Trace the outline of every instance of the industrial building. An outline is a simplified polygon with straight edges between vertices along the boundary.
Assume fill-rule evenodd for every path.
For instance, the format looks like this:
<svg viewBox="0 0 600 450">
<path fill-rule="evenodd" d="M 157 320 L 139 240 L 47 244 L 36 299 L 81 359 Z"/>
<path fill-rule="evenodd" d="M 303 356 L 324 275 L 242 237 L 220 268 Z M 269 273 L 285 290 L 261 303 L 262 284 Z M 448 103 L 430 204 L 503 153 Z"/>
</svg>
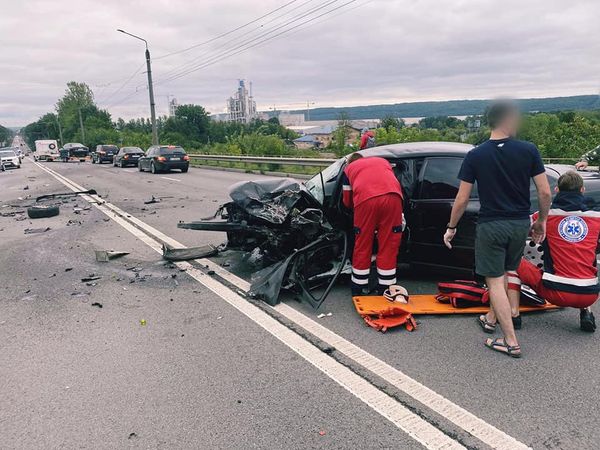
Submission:
<svg viewBox="0 0 600 450">
<path fill-rule="evenodd" d="M 244 80 L 239 80 L 238 88 L 234 95 L 228 99 L 227 104 L 228 121 L 243 123 L 248 123 L 257 118 L 256 104 L 252 95 L 252 83 L 249 84 L 250 90 L 247 89 Z"/>
</svg>

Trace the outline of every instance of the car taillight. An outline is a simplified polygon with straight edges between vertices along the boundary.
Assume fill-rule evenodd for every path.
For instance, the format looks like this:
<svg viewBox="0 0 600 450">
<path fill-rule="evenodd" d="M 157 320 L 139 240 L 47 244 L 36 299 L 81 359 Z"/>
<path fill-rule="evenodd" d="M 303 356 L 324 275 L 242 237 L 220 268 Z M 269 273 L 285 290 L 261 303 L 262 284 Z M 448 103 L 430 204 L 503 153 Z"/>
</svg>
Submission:
<svg viewBox="0 0 600 450">
<path fill-rule="evenodd" d="M 129 158 L 129 154 L 128 156 L 127 154 L 123 156 L 124 159 L 128 159 Z"/>
<path fill-rule="evenodd" d="M 105 153 L 104 151 L 99 151 L 98 153 L 102 155 L 106 154 Z"/>
<path fill-rule="evenodd" d="M 161 162 L 165 162 L 166 160 L 167 159 L 163 156 L 159 156 L 158 158 L 157 156 L 157 161 Z"/>
<path fill-rule="evenodd" d="M 183 156 L 183 160 L 185 161 L 189 161 L 189 159 L 190 159 L 188 155 L 184 155 L 186 156 Z"/>
</svg>

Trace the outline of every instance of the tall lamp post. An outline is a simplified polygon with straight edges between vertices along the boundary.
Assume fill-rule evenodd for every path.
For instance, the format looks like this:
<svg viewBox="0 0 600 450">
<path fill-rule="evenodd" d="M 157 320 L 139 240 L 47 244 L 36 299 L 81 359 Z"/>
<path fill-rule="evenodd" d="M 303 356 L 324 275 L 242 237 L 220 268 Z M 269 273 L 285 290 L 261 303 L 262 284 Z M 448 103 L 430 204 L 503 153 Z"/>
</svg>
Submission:
<svg viewBox="0 0 600 450">
<path fill-rule="evenodd" d="M 138 36 L 125 31 L 119 28 L 117 31 L 130 36 L 144 42 L 146 47 L 145 55 L 147 68 L 148 83 L 149 91 L 149 95 L 151 114 L 152 136 L 152 145 L 159 145 L 157 128 L 156 121 L 155 104 L 152 78 L 150 53 L 148 47 L 148 42 L 144 39 Z"/>
</svg>

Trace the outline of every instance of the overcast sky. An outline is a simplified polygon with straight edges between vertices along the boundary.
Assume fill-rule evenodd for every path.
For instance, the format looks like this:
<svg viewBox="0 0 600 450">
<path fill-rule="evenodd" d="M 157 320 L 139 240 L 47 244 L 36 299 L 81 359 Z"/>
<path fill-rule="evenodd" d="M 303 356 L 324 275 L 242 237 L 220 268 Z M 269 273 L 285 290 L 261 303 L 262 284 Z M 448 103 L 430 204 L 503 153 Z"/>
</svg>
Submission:
<svg viewBox="0 0 600 450">
<path fill-rule="evenodd" d="M 600 93 L 600 42 L 598 38 L 599 0 L 446 0 L 357 0 L 341 7 L 351 0 L 54 0 L 5 0 L 0 20 L 2 47 L 0 54 L 0 124 L 11 126 L 25 125 L 52 109 L 70 80 L 86 82 L 93 88 L 99 106 L 108 109 L 114 118 L 149 116 L 143 43 L 115 31 L 119 27 L 148 39 L 152 54 L 157 114 L 167 114 L 167 95 L 174 95 L 180 103 L 199 103 L 214 113 L 225 111 L 225 99 L 234 92 L 238 78 L 250 80 L 259 109 L 297 109 L 310 100 L 314 107 L 504 96 L 535 97 Z M 161 56 L 207 41 L 287 4 L 284 8 L 231 34 L 191 50 L 166 57 Z M 171 81 L 168 76 L 180 73 L 182 67 L 195 69 L 199 65 L 258 43 L 254 48 Z M 313 20 L 267 42 L 259 42 L 309 20 Z"/>
</svg>

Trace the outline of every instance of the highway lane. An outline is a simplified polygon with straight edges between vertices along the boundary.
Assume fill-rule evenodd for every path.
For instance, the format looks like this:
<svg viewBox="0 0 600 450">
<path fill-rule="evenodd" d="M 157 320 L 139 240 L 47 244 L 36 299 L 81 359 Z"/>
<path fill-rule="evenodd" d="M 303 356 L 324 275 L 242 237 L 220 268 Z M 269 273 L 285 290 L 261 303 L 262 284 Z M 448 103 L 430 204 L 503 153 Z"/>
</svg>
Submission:
<svg viewBox="0 0 600 450">
<path fill-rule="evenodd" d="M 81 199 L 61 205 L 61 214 L 55 218 L 18 221 L 13 217 L 0 217 L 0 281 L 4 289 L 0 306 L 0 434 L 3 448 L 266 448 L 421 448 L 416 442 L 245 317 L 178 270 L 165 267 L 158 255 L 95 208 L 75 214 L 74 205 L 85 206 Z M 28 161 L 21 169 L 2 174 L 0 180 L 1 204 L 26 204 L 29 196 L 68 191 L 63 185 Z M 127 257 L 102 264 L 94 261 L 94 250 L 112 248 L 131 252 Z M 24 228 L 51 227 L 47 233 L 24 235 Z M 88 284 L 79 280 L 93 273 L 103 278 Z M 3 214 L 23 209 L 4 207 Z M 371 433 L 363 433 L 366 422 Z M 82 223 L 67 226 L 68 220 Z"/>
<path fill-rule="evenodd" d="M 321 323 L 483 419 L 536 448 L 592 448 L 589 444 L 600 440 L 595 406 L 597 395 L 593 388 L 597 383 L 597 337 L 578 333 L 576 311 L 570 311 L 526 317 L 525 328 L 521 334 L 526 355 L 522 361 L 513 361 L 485 350 L 482 344 L 484 338 L 471 317 L 423 318 L 417 333 L 391 332 L 383 335 L 365 327 L 354 311 L 349 300 L 347 286 L 339 286 L 322 309 L 333 312 L 333 316 L 322 319 Z M 235 181 L 257 177 L 253 175 L 195 169 L 186 174 L 174 173 L 156 176 L 105 166 L 56 163 L 48 166 L 80 184 L 95 188 L 116 205 L 187 245 L 209 242 L 218 243 L 224 238 L 220 235 L 176 229 L 177 220 L 193 220 L 212 214 L 217 206 L 227 199 L 227 186 Z M 403 273 L 403 281 L 412 292 L 431 292 L 435 287 L 432 278 L 417 277 L 410 273 Z M 304 305 L 289 300 L 288 304 L 314 318 L 316 313 Z M 153 196 L 163 196 L 161 203 L 144 206 L 143 201 Z M 235 264 L 230 270 L 239 271 Z"/>
</svg>

